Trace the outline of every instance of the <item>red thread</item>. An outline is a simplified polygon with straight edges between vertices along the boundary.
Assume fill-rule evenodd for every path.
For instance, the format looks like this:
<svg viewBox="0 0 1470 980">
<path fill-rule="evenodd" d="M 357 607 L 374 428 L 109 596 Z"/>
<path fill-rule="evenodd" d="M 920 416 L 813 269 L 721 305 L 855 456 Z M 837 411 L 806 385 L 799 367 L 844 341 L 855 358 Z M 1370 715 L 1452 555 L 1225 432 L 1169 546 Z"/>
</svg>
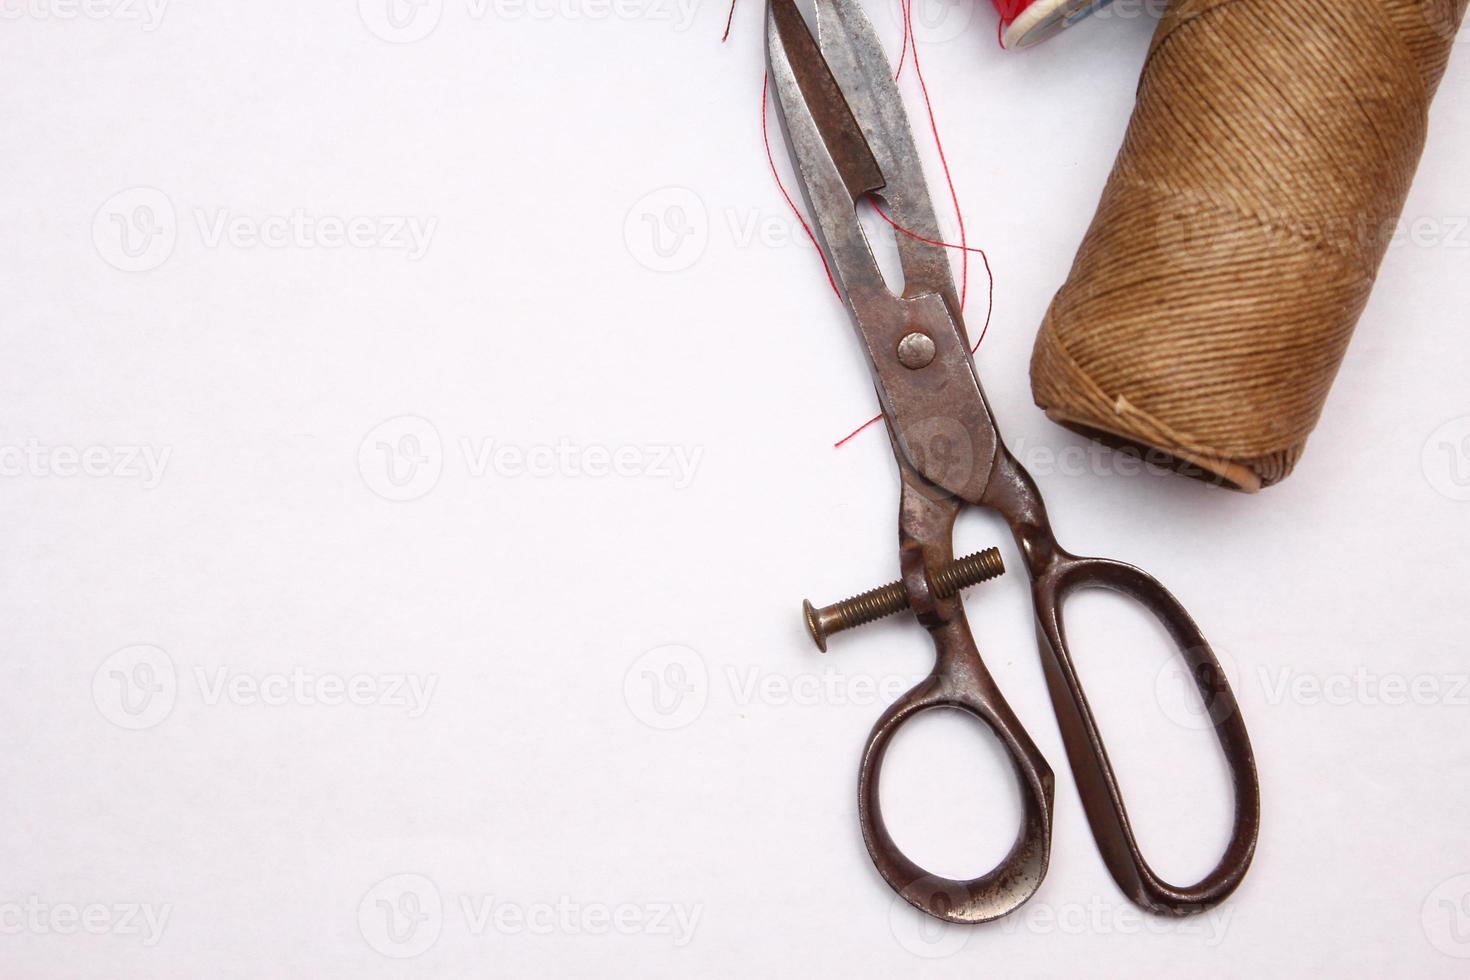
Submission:
<svg viewBox="0 0 1470 980">
<path fill-rule="evenodd" d="M 912 45 L 914 70 L 919 83 L 931 129 L 950 193 L 958 224 L 961 251 L 962 278 L 960 304 L 962 311 L 967 303 L 968 279 L 968 260 L 967 239 L 962 209 L 958 200 L 957 193 L 937 126 L 934 112 L 922 70 L 916 41 Z M 912 35 L 912 0 L 903 0 L 903 9 L 906 34 Z"/>
<path fill-rule="evenodd" d="M 968 290 L 968 255 L 972 252 L 980 255 L 987 273 L 988 287 L 988 307 L 984 325 L 971 353 L 976 351 L 988 332 L 993 312 L 994 276 L 984 249 L 969 247 L 963 214 L 938 129 L 937 122 L 920 62 L 916 39 L 912 26 L 912 0 L 902 0 L 903 42 L 895 80 L 901 76 L 910 50 L 934 141 L 940 158 L 959 228 L 960 243 L 956 244 L 928 238 L 898 224 L 870 199 L 880 217 L 897 231 L 927 244 L 960 250 L 961 254 L 961 310 L 966 306 Z M 807 236 L 812 242 L 834 293 L 840 298 L 841 294 L 827 260 L 810 227 L 781 180 L 770 145 L 767 115 L 769 96 L 769 76 L 763 75 L 761 102 L 761 130 L 768 166 L 785 201 Z M 837 449 L 882 418 L 880 413 L 836 442 L 833 447 Z M 727 39 L 737 0 L 732 0 L 725 33 Z M 1030 0 L 1019 7 L 1029 6 Z"/>
<path fill-rule="evenodd" d="M 924 243 L 940 247 L 962 250 L 980 255 L 986 269 L 990 292 L 987 314 L 980 336 L 971 350 L 972 354 L 977 350 L 989 327 L 993 310 L 993 298 L 994 282 L 987 253 L 981 248 L 958 245 L 922 236 L 894 221 L 871 198 L 870 201 L 874 209 L 882 219 L 899 232 Z"/>
<path fill-rule="evenodd" d="M 998 42 L 1004 49 L 1003 32 L 1012 25 L 1018 17 L 1033 5 L 1038 0 L 991 0 L 999 16 L 999 23 L 997 33 Z"/>
<path fill-rule="evenodd" d="M 880 413 L 861 425 L 846 436 L 834 443 L 833 449 L 839 448 L 882 418 L 882 414 Z"/>
<path fill-rule="evenodd" d="M 834 292 L 840 300 L 841 294 L 827 260 L 810 227 L 787 191 L 776 167 L 769 139 L 767 119 L 769 72 L 763 76 L 761 103 L 761 131 L 769 168 L 784 199 L 814 247 L 815 251 L 822 263 L 824 271 Z"/>
<path fill-rule="evenodd" d="M 895 80 L 901 75 L 908 52 L 911 48 L 914 68 L 920 87 L 935 144 L 939 155 L 959 227 L 960 241 L 958 245 L 928 238 L 896 223 L 873 202 L 874 210 L 897 231 L 932 245 L 960 250 L 962 264 L 961 311 L 966 304 L 968 288 L 968 256 L 971 251 L 980 255 L 986 269 L 988 284 L 988 301 L 986 318 L 979 337 L 970 351 L 973 355 L 988 332 L 993 312 L 994 290 L 993 272 L 983 249 L 969 247 L 964 223 L 963 212 L 960 206 L 920 62 L 916 39 L 912 27 L 912 0 L 902 0 L 903 28 L 903 46 Z M 833 444 L 835 448 L 839 448 L 882 418 L 881 412 Z M 1030 0 L 1026 0 L 1020 7 L 1029 6 Z"/>
<path fill-rule="evenodd" d="M 720 43 L 725 43 L 728 39 L 731 31 L 737 0 L 731 0 L 723 35 Z"/>
<path fill-rule="evenodd" d="M 902 42 L 899 63 L 894 75 L 895 82 L 901 77 L 908 49 L 913 42 L 913 38 L 911 30 L 911 22 L 906 13 L 906 4 L 907 0 L 903 0 L 903 5 L 901 9 L 904 13 Z"/>
</svg>

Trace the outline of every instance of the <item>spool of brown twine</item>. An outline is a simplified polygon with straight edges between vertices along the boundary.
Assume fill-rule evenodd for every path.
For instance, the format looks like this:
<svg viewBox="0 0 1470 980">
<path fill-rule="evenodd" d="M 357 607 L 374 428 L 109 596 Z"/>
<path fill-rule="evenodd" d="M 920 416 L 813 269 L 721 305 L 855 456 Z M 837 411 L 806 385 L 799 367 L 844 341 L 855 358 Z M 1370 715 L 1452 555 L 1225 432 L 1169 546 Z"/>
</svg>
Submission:
<svg viewBox="0 0 1470 980">
<path fill-rule="evenodd" d="M 1468 0 L 1176 0 L 1157 28 L 1139 84 L 1136 109 L 1091 227 L 1041 327 L 1031 365 L 1034 398 L 1054 421 L 1107 442 L 1162 453 L 1182 466 L 1250 492 L 1275 483 L 1292 471 L 1320 414 L 1399 217 L 1425 141 L 1429 103 L 1443 73 Z"/>
</svg>

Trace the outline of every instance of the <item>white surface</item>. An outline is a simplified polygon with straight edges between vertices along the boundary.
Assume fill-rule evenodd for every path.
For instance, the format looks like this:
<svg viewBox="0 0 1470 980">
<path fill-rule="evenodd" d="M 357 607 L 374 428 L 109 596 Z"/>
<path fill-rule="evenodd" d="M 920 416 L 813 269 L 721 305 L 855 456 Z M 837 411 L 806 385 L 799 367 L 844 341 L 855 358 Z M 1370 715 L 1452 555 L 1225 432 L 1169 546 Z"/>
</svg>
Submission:
<svg viewBox="0 0 1470 980">
<path fill-rule="evenodd" d="M 1470 951 L 1465 583 L 1470 573 L 1470 397 L 1467 52 L 1453 63 L 1407 214 L 1421 233 L 1393 250 L 1304 462 L 1283 486 L 1246 498 L 1174 478 L 1122 475 L 1034 409 L 1025 372 L 1036 325 L 1084 230 L 1126 121 L 1151 19 L 1124 3 L 1029 53 L 1002 54 L 988 6 L 923 0 L 917 15 L 925 65 L 973 240 L 992 250 L 997 314 L 979 364 L 1009 441 L 1035 470 L 1068 547 L 1137 561 L 1178 592 L 1234 668 L 1263 778 L 1264 827 L 1254 868 L 1236 898 L 1204 920 L 1146 921 L 1118 896 L 1091 843 L 1046 697 L 1018 560 L 995 522 L 967 518 L 960 547 L 1004 543 L 1013 573 L 968 600 L 981 650 L 1058 775 L 1051 875 L 1023 913 L 991 928 L 939 931 L 895 903 L 864 852 L 854 814 L 856 755 L 884 702 L 928 668 L 927 638 L 902 621 L 838 638 L 828 659 L 815 656 L 797 617 L 801 597 L 829 600 L 886 581 L 896 570 L 894 465 L 876 429 L 836 452 L 829 445 L 874 409 L 851 330 L 767 174 L 759 136 L 760 8 L 743 0 L 725 47 L 721 4 L 429 1 L 417 18 L 390 22 L 377 2 L 170 4 L 156 23 L 122 0 L 76 19 L 33 0 L 0 33 L 6 99 L 0 443 L 9 449 L 0 510 L 0 708 L 0 972 L 7 977 L 842 976 L 1304 975 L 1463 976 Z M 1080 660 L 1149 854 L 1179 879 L 1206 868 L 1224 839 L 1228 790 L 1211 739 L 1191 726 L 1161 641 L 1133 610 L 1088 595 L 1071 612 Z M 975 872 L 1004 849 L 1016 803 L 999 760 L 959 722 L 928 718 L 894 748 L 885 794 L 898 838 L 936 871 Z M 331 224 L 265 247 L 248 234 L 292 213 L 347 222 L 370 247 L 335 247 Z M 147 218 L 166 233 L 125 254 L 113 216 Z M 486 445 L 532 451 L 552 475 L 516 475 L 514 456 L 477 457 Z M 426 251 L 394 249 L 392 216 L 412 218 Z M 624 445 L 623 475 L 585 476 L 579 468 Z M 416 899 L 421 918 L 390 935 L 384 910 Z M 382 444 L 424 459 L 391 482 Z M 879 0 L 873 17 L 897 50 L 897 15 Z M 107 476 L 67 475 L 70 447 Z M 126 463 L 127 447 L 149 447 L 155 468 Z"/>
</svg>

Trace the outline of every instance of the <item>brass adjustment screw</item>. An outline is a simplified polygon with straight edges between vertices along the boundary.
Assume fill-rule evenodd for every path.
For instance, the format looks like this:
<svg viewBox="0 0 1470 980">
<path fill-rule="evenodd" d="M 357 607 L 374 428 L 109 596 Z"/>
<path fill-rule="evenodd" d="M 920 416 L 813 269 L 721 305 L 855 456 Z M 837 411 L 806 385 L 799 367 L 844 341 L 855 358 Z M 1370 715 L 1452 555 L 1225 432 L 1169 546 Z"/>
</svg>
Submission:
<svg viewBox="0 0 1470 980">
<path fill-rule="evenodd" d="M 826 652 L 826 639 L 833 634 L 884 618 L 909 608 L 909 595 L 903 581 L 888 584 L 826 607 L 816 608 L 808 601 L 802 602 L 806 627 L 820 651 Z M 990 548 L 944 564 L 930 573 L 930 586 L 940 598 L 951 598 L 966 588 L 1004 574 L 1004 565 L 998 548 Z"/>
</svg>

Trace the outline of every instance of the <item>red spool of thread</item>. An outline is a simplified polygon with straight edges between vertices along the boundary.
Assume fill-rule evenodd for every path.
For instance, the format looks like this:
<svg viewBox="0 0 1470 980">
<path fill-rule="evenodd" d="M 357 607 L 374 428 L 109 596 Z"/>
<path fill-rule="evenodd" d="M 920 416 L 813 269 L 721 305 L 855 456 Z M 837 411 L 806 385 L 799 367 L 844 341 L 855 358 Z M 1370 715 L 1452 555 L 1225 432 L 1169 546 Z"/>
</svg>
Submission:
<svg viewBox="0 0 1470 980">
<path fill-rule="evenodd" d="M 991 0 L 1001 18 L 1001 43 L 1006 49 L 1026 47 L 1037 43 L 1068 27 L 1108 4 L 1111 0 Z"/>
</svg>

